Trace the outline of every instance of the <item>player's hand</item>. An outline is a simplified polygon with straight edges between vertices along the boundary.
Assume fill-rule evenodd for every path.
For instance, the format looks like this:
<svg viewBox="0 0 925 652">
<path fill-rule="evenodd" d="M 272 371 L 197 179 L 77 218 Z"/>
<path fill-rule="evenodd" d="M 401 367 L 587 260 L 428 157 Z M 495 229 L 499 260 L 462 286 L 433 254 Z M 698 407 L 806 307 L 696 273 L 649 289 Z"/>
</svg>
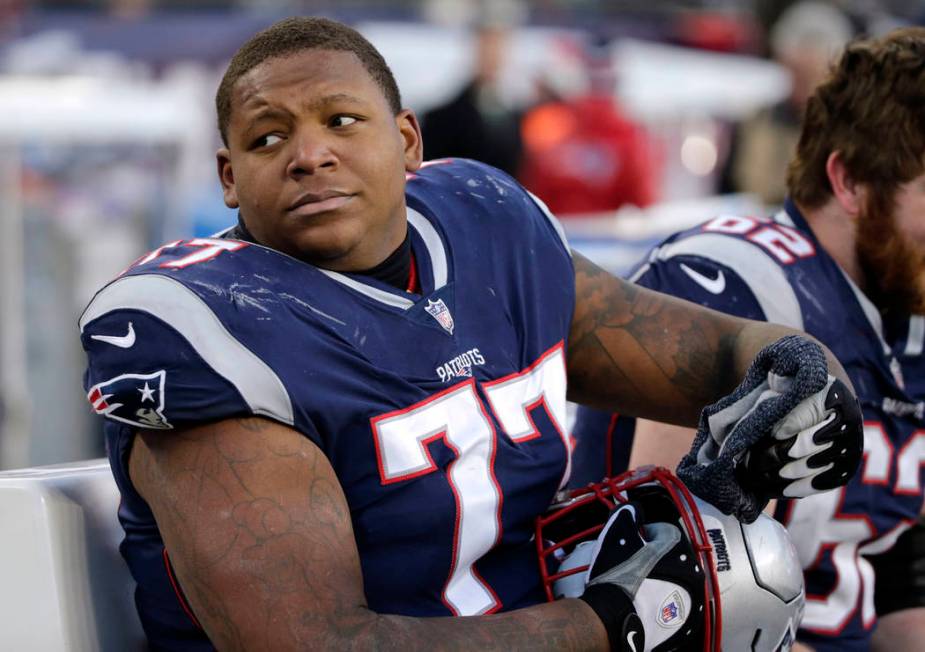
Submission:
<svg viewBox="0 0 925 652">
<path fill-rule="evenodd" d="M 760 440 L 750 448 L 739 470 L 740 482 L 773 498 L 799 498 L 844 485 L 856 471 L 863 453 L 863 418 L 858 401 L 842 381 L 829 375 L 825 388 L 802 401 L 774 426 L 771 437 Z M 783 393 L 788 378 L 771 376 L 769 389 Z"/>
<path fill-rule="evenodd" d="M 680 462 L 676 473 L 692 492 L 727 514 L 733 514 L 746 523 L 753 522 L 770 499 L 800 497 L 846 484 L 857 469 L 863 451 L 863 422 L 857 400 L 845 385 L 828 374 L 826 358 L 820 346 L 814 341 L 791 334 L 762 349 L 749 367 L 745 378 L 731 394 L 704 408 L 692 449 Z"/>
<path fill-rule="evenodd" d="M 609 586 L 611 592 L 619 589 L 632 598 L 633 609 L 643 624 L 644 639 L 637 635 L 633 639 L 637 652 L 654 649 L 687 649 L 700 641 L 704 611 L 704 570 L 700 568 L 697 555 L 688 540 L 675 525 L 664 522 L 648 523 L 639 528 L 640 516 L 632 503 L 614 512 L 597 540 L 581 543 L 562 562 L 559 572 L 590 565 L 585 574 L 567 576 L 557 581 L 553 588 L 557 597 L 581 597 L 590 603 L 602 589 L 596 587 Z M 615 649 L 634 649 L 615 645 L 616 636 L 611 636 L 611 642 Z"/>
<path fill-rule="evenodd" d="M 590 564 L 584 580 L 584 591 L 579 597 L 590 605 L 605 624 L 612 649 L 639 652 L 647 649 L 645 631 L 634 601 L 644 581 L 659 563 L 682 539 L 680 529 L 668 523 L 652 523 L 640 528 L 636 507 L 626 503 L 613 512 L 593 546 L 575 550 L 570 567 L 567 559 L 564 568 Z M 640 615 L 655 622 L 655 616 L 644 611 Z"/>
</svg>

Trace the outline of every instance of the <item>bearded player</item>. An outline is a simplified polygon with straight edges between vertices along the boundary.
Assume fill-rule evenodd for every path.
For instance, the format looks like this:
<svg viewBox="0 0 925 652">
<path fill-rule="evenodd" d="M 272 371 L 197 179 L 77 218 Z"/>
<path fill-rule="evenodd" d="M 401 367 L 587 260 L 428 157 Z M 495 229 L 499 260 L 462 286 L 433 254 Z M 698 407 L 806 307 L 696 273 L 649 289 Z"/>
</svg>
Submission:
<svg viewBox="0 0 925 652">
<path fill-rule="evenodd" d="M 777 505 L 776 516 L 788 527 L 806 574 L 807 603 L 799 639 L 815 651 L 919 650 L 925 626 L 925 594 L 921 558 L 925 548 L 925 529 L 916 524 L 922 507 L 921 466 L 925 460 L 923 345 L 925 294 L 925 29 L 911 28 L 850 45 L 808 103 L 798 150 L 788 170 L 789 197 L 782 211 L 770 218 L 722 216 L 665 240 L 632 275 L 637 284 L 660 290 L 730 314 L 787 325 L 810 333 L 833 350 L 850 375 L 864 411 L 865 464 L 845 488 Z M 673 467 L 690 446 L 691 430 L 639 420 L 629 464 L 658 463 Z M 609 414 L 581 412 L 577 426 L 576 468 L 588 466 L 597 441 L 624 430 Z"/>
</svg>

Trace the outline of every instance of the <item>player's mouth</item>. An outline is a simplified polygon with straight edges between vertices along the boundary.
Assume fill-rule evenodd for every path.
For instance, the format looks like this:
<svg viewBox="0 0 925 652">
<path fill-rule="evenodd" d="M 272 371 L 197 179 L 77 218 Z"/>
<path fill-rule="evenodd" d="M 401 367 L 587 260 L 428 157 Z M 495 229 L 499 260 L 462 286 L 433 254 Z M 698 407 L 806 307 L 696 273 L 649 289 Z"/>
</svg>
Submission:
<svg viewBox="0 0 925 652">
<path fill-rule="evenodd" d="M 338 209 L 351 201 L 355 195 L 350 194 L 337 191 L 328 191 L 321 193 L 306 193 L 300 196 L 288 207 L 287 211 L 294 216 L 305 217 Z"/>
</svg>

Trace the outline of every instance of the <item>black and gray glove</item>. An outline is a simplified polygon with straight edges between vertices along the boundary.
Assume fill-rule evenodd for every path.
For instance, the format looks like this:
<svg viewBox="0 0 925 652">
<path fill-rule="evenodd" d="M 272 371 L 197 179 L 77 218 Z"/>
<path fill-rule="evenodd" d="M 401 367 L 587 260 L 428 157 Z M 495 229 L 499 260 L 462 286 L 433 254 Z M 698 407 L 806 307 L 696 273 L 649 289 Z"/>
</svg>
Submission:
<svg viewBox="0 0 925 652">
<path fill-rule="evenodd" d="M 747 451 L 743 464 L 738 467 L 739 479 L 744 486 L 776 498 L 800 498 L 845 485 L 859 466 L 863 447 L 863 418 L 858 401 L 842 381 L 829 375 L 825 388 L 801 402 L 785 417 L 774 426 L 771 437 L 762 438 Z"/>
<path fill-rule="evenodd" d="M 592 547 L 584 591 L 579 597 L 589 605 L 601 619 L 607 631 L 611 649 L 616 651 L 641 652 L 646 649 L 645 630 L 634 602 L 641 585 L 666 555 L 683 540 L 679 528 L 667 523 L 651 523 L 640 527 L 636 507 L 631 504 L 624 504 L 614 511 Z M 587 550 L 575 553 L 587 555 Z M 642 612 L 643 618 L 652 615 Z"/>
<path fill-rule="evenodd" d="M 750 367 L 743 382 L 729 395 L 703 410 L 697 435 L 691 450 L 678 465 L 677 474 L 696 495 L 748 523 L 754 521 L 769 499 L 802 497 L 846 484 L 857 470 L 863 450 L 863 418 L 856 398 L 842 382 L 829 375 L 824 354 L 816 343 L 798 336 L 788 336 L 761 351 Z"/>
</svg>

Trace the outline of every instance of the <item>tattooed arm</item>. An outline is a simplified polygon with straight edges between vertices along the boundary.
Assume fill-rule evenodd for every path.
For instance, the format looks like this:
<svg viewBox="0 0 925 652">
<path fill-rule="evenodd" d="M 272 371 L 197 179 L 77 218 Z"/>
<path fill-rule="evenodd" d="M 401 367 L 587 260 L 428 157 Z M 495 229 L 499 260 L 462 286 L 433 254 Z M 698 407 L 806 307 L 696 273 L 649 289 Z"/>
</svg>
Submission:
<svg viewBox="0 0 925 652">
<path fill-rule="evenodd" d="M 631 415 L 682 425 L 695 426 L 701 409 L 733 390 L 743 378 L 750 363 L 763 347 L 788 334 L 808 335 L 783 326 L 733 317 L 689 302 L 628 283 L 611 275 L 575 252 L 576 304 L 568 345 L 569 398 L 574 401 Z M 828 349 L 821 344 L 826 354 L 830 373 L 852 387 L 847 374 Z"/>
<path fill-rule="evenodd" d="M 568 599 L 497 615 L 461 618 L 417 618 L 375 614 L 367 607 L 348 505 L 331 465 L 317 446 L 290 428 L 258 417 L 205 425 L 173 433 L 139 432 L 129 462 L 131 480 L 151 507 L 178 578 L 196 616 L 219 650 L 434 650 L 608 650 L 607 635 L 599 618 L 582 600 Z"/>
</svg>

